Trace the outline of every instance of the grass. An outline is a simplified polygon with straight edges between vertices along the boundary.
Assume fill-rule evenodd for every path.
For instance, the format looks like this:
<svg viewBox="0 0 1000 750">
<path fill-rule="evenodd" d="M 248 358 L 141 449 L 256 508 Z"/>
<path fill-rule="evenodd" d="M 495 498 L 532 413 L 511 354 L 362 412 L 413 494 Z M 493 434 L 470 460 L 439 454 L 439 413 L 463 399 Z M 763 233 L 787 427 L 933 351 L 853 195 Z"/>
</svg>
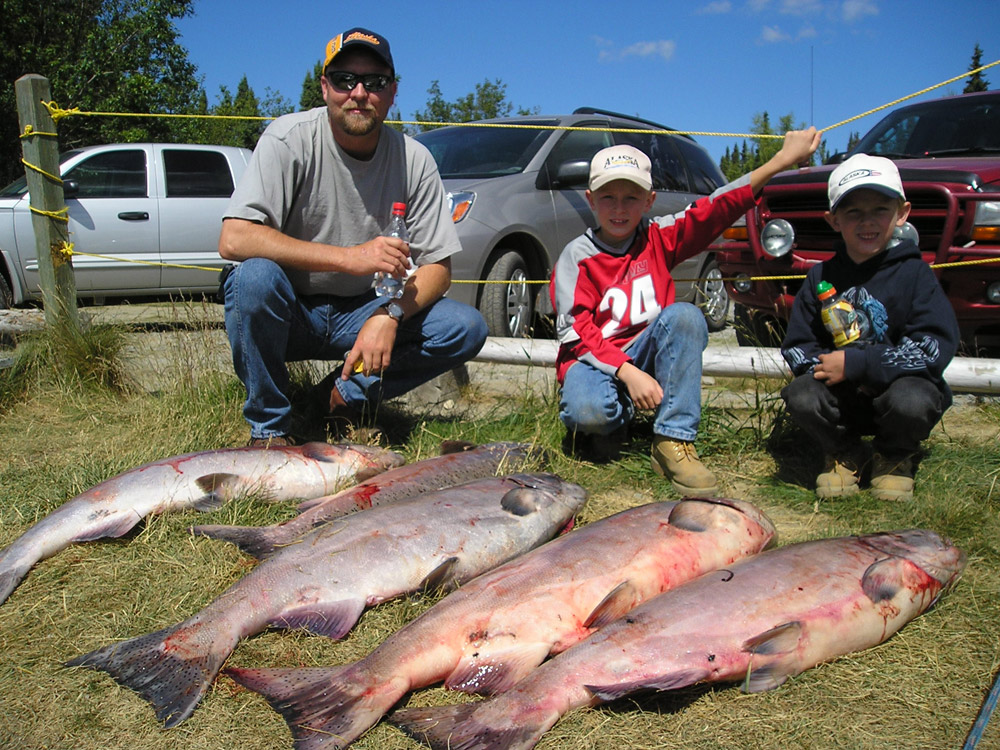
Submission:
<svg viewBox="0 0 1000 750">
<path fill-rule="evenodd" d="M 816 465 L 802 437 L 783 417 L 776 381 L 719 381 L 706 395 L 700 452 L 719 475 L 726 494 L 757 502 L 775 520 L 782 543 L 826 536 L 921 526 L 948 535 L 970 555 L 966 575 L 937 607 L 876 648 L 816 667 L 769 693 L 745 695 L 732 686 L 698 687 L 669 694 L 644 695 L 569 714 L 538 745 L 544 750 L 591 748 L 956 748 L 961 745 L 1000 663 L 1000 406 L 991 401 L 951 410 L 929 440 L 913 504 L 879 504 L 866 495 L 818 504 L 810 486 Z M 293 507 L 242 501 L 204 515 L 193 512 L 151 519 L 124 539 L 76 545 L 38 564 L 0 610 L 0 747 L 88 750 L 120 748 L 211 750 L 292 746 L 284 721 L 257 696 L 222 676 L 190 720 L 172 730 L 161 730 L 148 704 L 101 672 L 64 669 L 63 662 L 85 651 L 178 622 L 199 609 L 250 569 L 252 562 L 230 545 L 187 535 L 192 523 L 268 524 L 292 517 Z M 32 356 L 0 378 L 0 438 L 6 455 L 0 466 L 0 546 L 6 545 L 41 517 L 95 483 L 147 461 L 196 450 L 239 444 L 247 437 L 240 413 L 242 389 L 231 374 L 207 363 L 220 345 L 217 331 L 192 328 L 167 349 L 170 377 L 152 393 L 135 385 L 135 363 L 119 367 L 146 334 L 99 328 L 80 356 L 87 367 L 54 367 L 51 342 L 20 347 Z M 418 406 L 391 407 L 393 445 L 413 460 L 433 454 L 442 439 L 531 441 L 551 449 L 551 470 L 588 488 L 592 496 L 580 519 L 583 524 L 633 505 L 671 497 L 671 489 L 648 469 L 649 421 L 640 420 L 622 460 L 606 467 L 577 462 L 562 455 L 554 392 L 527 387 L 515 397 L 494 394 L 474 381 L 447 415 Z M 330 665 L 358 659 L 432 603 L 420 597 L 386 603 L 369 611 L 343 642 L 274 630 L 246 640 L 231 657 L 231 664 L 242 666 Z M 363 750 L 419 747 L 384 722 L 354 744 Z M 432 687 L 412 695 L 412 704 L 456 702 L 462 697 Z M 1000 748 L 999 716 L 989 726 L 980 748 Z"/>
</svg>

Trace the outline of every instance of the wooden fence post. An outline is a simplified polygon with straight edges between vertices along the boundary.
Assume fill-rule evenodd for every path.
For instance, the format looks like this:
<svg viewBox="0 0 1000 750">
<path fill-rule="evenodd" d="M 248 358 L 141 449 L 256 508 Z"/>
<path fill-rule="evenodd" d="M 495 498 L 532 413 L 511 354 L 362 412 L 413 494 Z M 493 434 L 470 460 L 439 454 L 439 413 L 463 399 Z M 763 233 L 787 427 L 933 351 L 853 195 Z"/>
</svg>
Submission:
<svg viewBox="0 0 1000 750">
<path fill-rule="evenodd" d="M 37 74 L 26 74 L 15 82 L 16 99 L 21 134 L 38 133 L 22 138 L 22 152 L 25 163 L 38 168 L 41 172 L 27 165 L 25 170 L 32 208 L 68 218 L 67 213 L 57 214 L 66 207 L 59 171 L 58 144 L 55 134 L 55 124 L 42 102 L 51 100 L 49 80 Z M 81 330 L 76 300 L 75 278 L 70 258 L 59 250 L 69 239 L 68 226 L 66 221 L 32 211 L 32 218 L 46 324 L 50 327 L 59 326 L 70 332 Z"/>
</svg>

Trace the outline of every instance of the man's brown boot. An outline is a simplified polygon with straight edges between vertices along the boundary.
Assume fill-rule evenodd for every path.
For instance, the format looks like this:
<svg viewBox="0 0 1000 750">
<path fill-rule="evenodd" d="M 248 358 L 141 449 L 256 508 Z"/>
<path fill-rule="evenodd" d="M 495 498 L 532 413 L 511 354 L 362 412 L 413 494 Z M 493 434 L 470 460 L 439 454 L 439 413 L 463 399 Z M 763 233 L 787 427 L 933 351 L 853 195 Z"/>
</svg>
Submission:
<svg viewBox="0 0 1000 750">
<path fill-rule="evenodd" d="M 714 474 L 706 468 L 699 458 L 692 442 L 678 440 L 663 436 L 656 436 L 653 441 L 652 454 L 652 468 L 655 473 L 670 479 L 673 489 L 684 497 L 707 497 L 718 493 L 718 483 Z"/>
<path fill-rule="evenodd" d="M 860 467 L 856 459 L 848 455 L 826 455 L 825 460 L 824 471 L 816 477 L 816 494 L 820 499 L 851 495 L 859 492 Z"/>
<path fill-rule="evenodd" d="M 915 467 L 912 454 L 901 458 L 890 458 L 876 452 L 873 457 L 872 479 L 870 487 L 872 495 L 877 499 L 890 501 L 909 501 L 913 499 L 913 494 Z"/>
</svg>

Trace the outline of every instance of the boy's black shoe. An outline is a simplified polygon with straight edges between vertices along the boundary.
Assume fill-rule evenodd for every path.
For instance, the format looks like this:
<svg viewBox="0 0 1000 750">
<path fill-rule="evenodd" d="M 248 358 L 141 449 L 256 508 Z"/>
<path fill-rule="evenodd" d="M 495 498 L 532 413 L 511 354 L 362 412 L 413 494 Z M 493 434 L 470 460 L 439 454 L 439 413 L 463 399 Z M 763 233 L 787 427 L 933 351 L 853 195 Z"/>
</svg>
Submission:
<svg viewBox="0 0 1000 750">
<path fill-rule="evenodd" d="M 568 431 L 562 440 L 562 449 L 565 454 L 576 458 L 594 463 L 606 463 L 619 459 L 621 454 L 621 448 L 627 436 L 627 427 L 622 427 L 607 435 L 602 435 Z"/>
</svg>

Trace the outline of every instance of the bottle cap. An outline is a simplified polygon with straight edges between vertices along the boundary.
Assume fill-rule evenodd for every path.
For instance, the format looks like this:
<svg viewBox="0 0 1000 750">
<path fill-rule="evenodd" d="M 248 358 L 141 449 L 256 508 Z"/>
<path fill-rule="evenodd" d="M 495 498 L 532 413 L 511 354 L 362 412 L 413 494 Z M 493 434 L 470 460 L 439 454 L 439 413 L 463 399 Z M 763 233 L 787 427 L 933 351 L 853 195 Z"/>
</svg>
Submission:
<svg viewBox="0 0 1000 750">
<path fill-rule="evenodd" d="M 401 202 L 394 202 L 392 206 L 392 212 L 395 214 L 405 214 L 406 204 Z"/>
<path fill-rule="evenodd" d="M 836 294 L 836 289 L 827 281 L 820 281 L 817 286 L 817 295 L 819 300 L 823 301 Z"/>
</svg>

